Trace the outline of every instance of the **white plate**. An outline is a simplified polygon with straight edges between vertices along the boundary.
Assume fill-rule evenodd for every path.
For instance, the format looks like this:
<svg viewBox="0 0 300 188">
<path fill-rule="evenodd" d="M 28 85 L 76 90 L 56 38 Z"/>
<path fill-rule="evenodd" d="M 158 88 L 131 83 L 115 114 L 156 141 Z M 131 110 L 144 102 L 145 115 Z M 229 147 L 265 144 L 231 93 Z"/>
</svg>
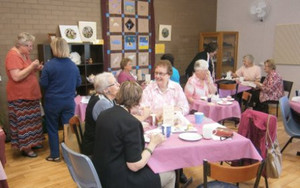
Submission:
<svg viewBox="0 0 300 188">
<path fill-rule="evenodd" d="M 196 133 L 181 133 L 180 135 L 179 133 L 179 138 L 186 141 L 197 141 L 202 139 L 202 136 L 200 134 Z"/>
<path fill-rule="evenodd" d="M 232 98 L 226 98 L 227 101 L 234 101 L 236 99 Z"/>
<path fill-rule="evenodd" d="M 229 101 L 224 102 L 226 101 L 219 101 L 218 104 L 223 105 L 230 105 L 234 103 Z"/>
</svg>

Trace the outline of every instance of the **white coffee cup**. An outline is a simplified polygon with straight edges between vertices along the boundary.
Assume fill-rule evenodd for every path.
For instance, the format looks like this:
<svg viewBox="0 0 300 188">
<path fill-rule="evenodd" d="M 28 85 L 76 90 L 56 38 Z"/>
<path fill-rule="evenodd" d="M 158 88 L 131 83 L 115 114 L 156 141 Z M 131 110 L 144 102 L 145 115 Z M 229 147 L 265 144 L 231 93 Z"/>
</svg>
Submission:
<svg viewBox="0 0 300 188">
<path fill-rule="evenodd" d="M 212 138 L 213 130 L 217 127 L 213 126 L 209 125 L 211 124 L 207 124 L 203 126 L 202 131 L 203 138 L 207 139 L 211 139 Z"/>
</svg>

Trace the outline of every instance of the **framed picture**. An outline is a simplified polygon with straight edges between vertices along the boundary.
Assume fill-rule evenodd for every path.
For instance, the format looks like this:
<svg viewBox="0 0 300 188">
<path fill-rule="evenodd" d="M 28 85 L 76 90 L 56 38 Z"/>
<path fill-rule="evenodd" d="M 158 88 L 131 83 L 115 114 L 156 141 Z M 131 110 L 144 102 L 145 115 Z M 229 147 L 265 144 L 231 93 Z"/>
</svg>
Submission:
<svg viewBox="0 0 300 188">
<path fill-rule="evenodd" d="M 60 33 L 62 38 L 63 38 L 69 43 L 81 43 L 82 41 L 80 35 L 79 30 L 77 25 L 59 25 Z"/>
<path fill-rule="evenodd" d="M 169 25 L 159 25 L 159 41 L 171 41 L 171 27 L 173 26 Z"/>
<path fill-rule="evenodd" d="M 81 39 L 84 42 L 94 42 L 96 40 L 97 32 L 96 26 L 96 22 L 91 22 L 79 21 L 79 28 Z"/>
<path fill-rule="evenodd" d="M 57 33 L 48 33 L 48 39 L 51 44 L 51 41 L 57 37 L 56 34 Z"/>
</svg>

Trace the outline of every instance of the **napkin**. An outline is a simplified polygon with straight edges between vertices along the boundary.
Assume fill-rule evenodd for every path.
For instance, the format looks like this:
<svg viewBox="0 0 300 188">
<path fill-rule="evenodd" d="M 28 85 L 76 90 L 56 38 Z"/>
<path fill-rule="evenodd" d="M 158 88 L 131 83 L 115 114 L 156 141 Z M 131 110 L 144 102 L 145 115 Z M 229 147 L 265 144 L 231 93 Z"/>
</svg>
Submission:
<svg viewBox="0 0 300 188">
<path fill-rule="evenodd" d="M 296 97 L 292 97 L 291 101 L 300 102 L 300 96 L 294 96 Z"/>
</svg>

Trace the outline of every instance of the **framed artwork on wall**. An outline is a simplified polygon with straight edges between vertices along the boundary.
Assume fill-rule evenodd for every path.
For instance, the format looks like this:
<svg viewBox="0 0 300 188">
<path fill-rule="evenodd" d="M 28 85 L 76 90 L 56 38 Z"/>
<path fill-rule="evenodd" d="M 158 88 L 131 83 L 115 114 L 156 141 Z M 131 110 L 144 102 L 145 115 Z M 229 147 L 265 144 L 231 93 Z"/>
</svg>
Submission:
<svg viewBox="0 0 300 188">
<path fill-rule="evenodd" d="M 94 42 L 96 39 L 97 33 L 96 26 L 96 22 L 89 22 L 83 21 L 79 21 L 79 29 L 81 37 L 81 40 L 84 42 Z"/>
<path fill-rule="evenodd" d="M 171 41 L 171 27 L 173 26 L 169 25 L 159 25 L 159 41 Z"/>
<path fill-rule="evenodd" d="M 69 43 L 81 43 L 82 41 L 80 35 L 79 30 L 77 25 L 59 25 L 60 33 L 62 38 L 63 38 Z"/>
</svg>

